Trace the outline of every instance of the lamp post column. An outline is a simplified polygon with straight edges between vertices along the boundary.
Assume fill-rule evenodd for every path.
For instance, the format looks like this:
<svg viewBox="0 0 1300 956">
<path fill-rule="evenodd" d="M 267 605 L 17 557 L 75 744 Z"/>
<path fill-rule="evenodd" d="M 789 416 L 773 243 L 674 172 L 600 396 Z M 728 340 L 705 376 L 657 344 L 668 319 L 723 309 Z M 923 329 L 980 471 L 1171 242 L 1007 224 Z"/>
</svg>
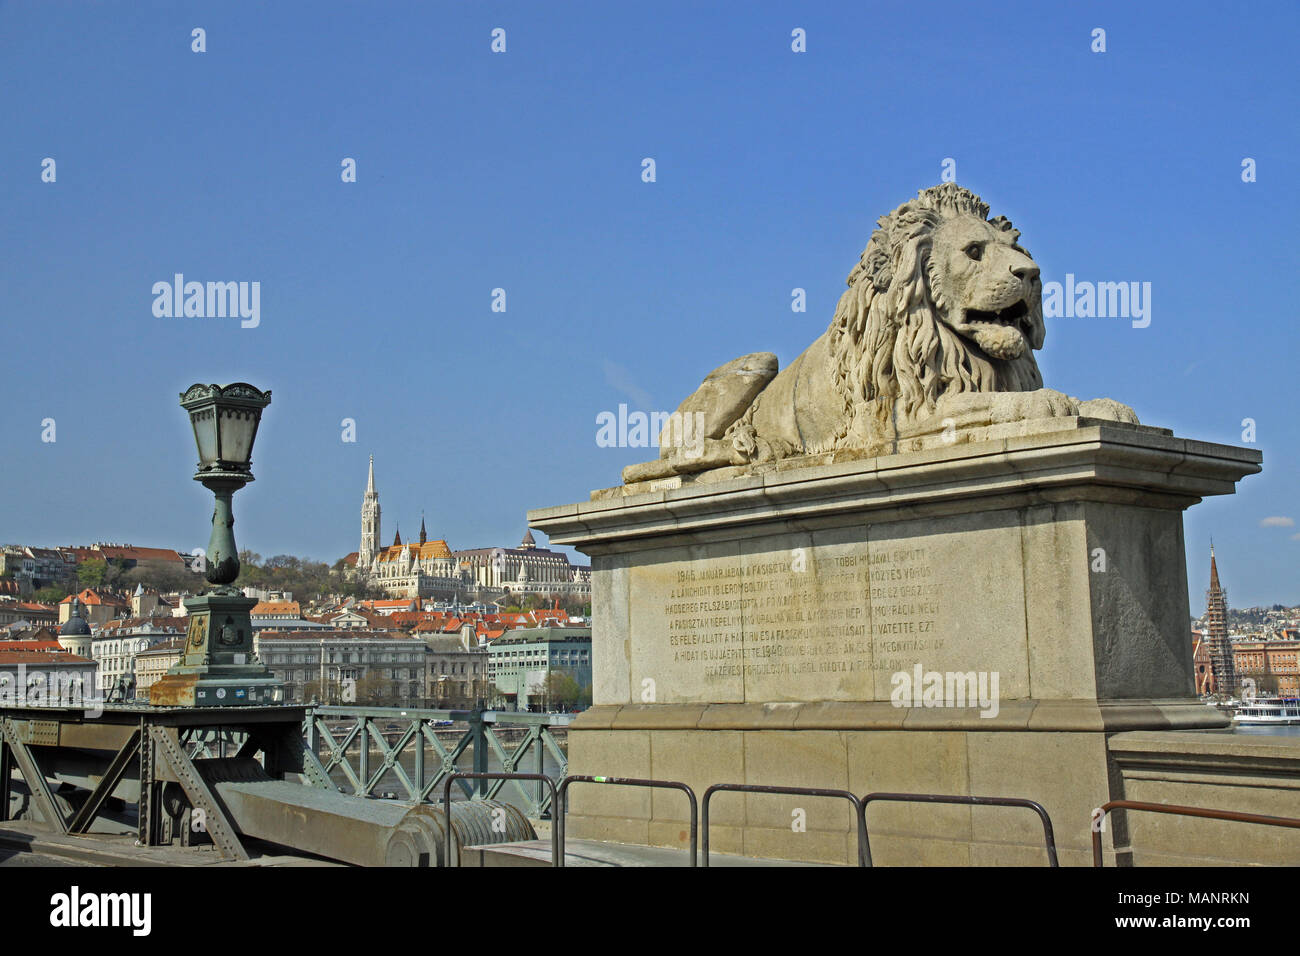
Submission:
<svg viewBox="0 0 1300 956">
<path fill-rule="evenodd" d="M 195 384 L 181 396 L 181 404 L 190 414 L 200 458 L 196 478 L 215 496 L 205 578 L 211 587 L 184 602 L 189 622 L 182 658 L 151 688 L 150 702 L 159 706 L 224 707 L 273 704 L 284 686 L 255 655 L 250 611 L 258 601 L 245 597 L 235 585 L 241 569 L 233 531 L 232 495 L 254 479 L 249 468 L 252 448 L 262 409 L 270 403 L 270 394 L 243 383 L 224 386 Z"/>
</svg>

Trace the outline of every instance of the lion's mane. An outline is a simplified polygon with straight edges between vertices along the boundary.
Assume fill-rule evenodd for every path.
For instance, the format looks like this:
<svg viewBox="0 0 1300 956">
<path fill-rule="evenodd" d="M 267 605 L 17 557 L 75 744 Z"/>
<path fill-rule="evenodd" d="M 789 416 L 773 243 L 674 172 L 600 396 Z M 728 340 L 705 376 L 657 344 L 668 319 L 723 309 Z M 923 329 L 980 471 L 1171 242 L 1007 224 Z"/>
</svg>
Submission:
<svg viewBox="0 0 1300 956">
<path fill-rule="evenodd" d="M 949 392 L 1027 391 L 1042 387 L 1042 378 L 1032 351 L 1042 346 L 1041 333 L 1021 357 L 1007 361 L 988 358 L 939 318 L 949 310 L 934 272 L 940 267 L 931 254 L 934 230 L 944 218 L 967 213 L 988 221 L 989 207 L 971 192 L 950 182 L 924 190 L 880 220 L 856 266 L 851 272 L 828 332 L 836 392 L 844 404 L 844 437 L 857 405 L 876 400 L 877 414 L 884 418 L 892 413 L 913 421 L 931 412 L 940 397 Z M 1004 216 L 989 221 L 1000 229 L 1019 235 Z M 1041 313 L 1036 318 L 1036 328 L 1042 330 Z"/>
</svg>

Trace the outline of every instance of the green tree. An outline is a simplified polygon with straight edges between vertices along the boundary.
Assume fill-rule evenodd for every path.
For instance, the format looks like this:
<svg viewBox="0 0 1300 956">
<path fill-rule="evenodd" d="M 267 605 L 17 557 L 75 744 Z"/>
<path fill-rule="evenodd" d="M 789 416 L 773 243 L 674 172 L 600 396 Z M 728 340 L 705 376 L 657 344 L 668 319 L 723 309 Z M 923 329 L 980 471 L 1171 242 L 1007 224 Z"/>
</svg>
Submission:
<svg viewBox="0 0 1300 956">
<path fill-rule="evenodd" d="M 37 602 L 51 604 L 61 602 L 69 593 L 64 589 L 58 586 L 51 585 L 40 589 L 35 592 L 33 596 Z"/>
<path fill-rule="evenodd" d="M 573 677 L 566 670 L 552 670 L 548 674 L 543 685 L 543 697 L 544 703 L 548 710 L 571 707 L 577 704 L 581 701 L 584 691 Z"/>
<path fill-rule="evenodd" d="M 101 559 L 88 559 L 77 565 L 77 575 L 79 583 L 84 587 L 99 587 L 104 585 L 108 569 L 108 563 Z"/>
<path fill-rule="evenodd" d="M 379 705 L 394 702 L 397 697 L 395 684 L 392 680 L 384 678 L 378 671 L 370 671 L 356 682 L 356 703 Z"/>
</svg>

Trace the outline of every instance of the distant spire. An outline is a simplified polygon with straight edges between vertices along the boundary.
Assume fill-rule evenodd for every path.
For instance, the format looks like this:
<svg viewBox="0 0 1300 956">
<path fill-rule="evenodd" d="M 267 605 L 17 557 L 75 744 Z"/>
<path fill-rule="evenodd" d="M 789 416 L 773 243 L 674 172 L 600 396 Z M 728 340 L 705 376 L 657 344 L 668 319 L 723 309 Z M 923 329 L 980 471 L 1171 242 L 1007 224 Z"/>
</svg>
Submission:
<svg viewBox="0 0 1300 956">
<path fill-rule="evenodd" d="M 400 536 L 400 525 L 396 525 L 396 531 L 395 538 L 393 544 L 394 546 L 398 546 L 402 544 Z"/>
<path fill-rule="evenodd" d="M 536 543 L 529 529 L 526 529 L 525 534 L 521 542 L 520 548 L 524 550 L 531 549 L 536 547 Z"/>
<path fill-rule="evenodd" d="M 369 461 L 369 471 L 367 489 L 366 488 L 367 494 L 371 494 L 375 493 L 375 487 L 373 463 L 373 455 L 371 455 Z"/>
<path fill-rule="evenodd" d="M 1234 696 L 1239 688 L 1233 651 L 1228 627 L 1226 595 L 1220 584 L 1213 547 L 1211 543 L 1210 587 L 1207 592 L 1207 646 L 1211 660 L 1211 672 L 1216 693 L 1229 697 Z"/>
<path fill-rule="evenodd" d="M 427 535 L 425 527 L 424 515 L 422 510 L 420 531 L 419 534 L 419 544 L 424 545 L 427 541 Z"/>
</svg>

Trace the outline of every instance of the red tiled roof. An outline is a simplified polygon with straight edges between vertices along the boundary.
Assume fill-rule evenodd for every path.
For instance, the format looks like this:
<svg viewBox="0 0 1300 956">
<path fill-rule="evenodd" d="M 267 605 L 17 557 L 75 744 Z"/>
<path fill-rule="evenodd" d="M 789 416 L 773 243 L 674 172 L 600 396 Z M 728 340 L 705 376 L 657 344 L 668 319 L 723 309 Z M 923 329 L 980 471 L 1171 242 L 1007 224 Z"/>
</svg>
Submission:
<svg viewBox="0 0 1300 956">
<path fill-rule="evenodd" d="M 13 640 L 0 642 L 0 650 L 18 653 L 40 653 L 44 652 L 65 653 L 64 649 L 57 640 Z"/>
<path fill-rule="evenodd" d="M 183 560 L 176 550 L 142 547 L 105 545 L 94 550 L 98 556 L 120 560 L 149 561 L 161 561 L 181 564 Z"/>
<path fill-rule="evenodd" d="M 75 596 L 83 605 L 92 606 L 105 605 L 124 608 L 130 606 L 130 602 L 123 597 L 106 590 L 98 590 L 91 588 L 87 588 Z M 63 604 L 68 604 L 72 602 L 74 596 L 70 595 L 58 603 Z"/>
<path fill-rule="evenodd" d="M 331 630 L 287 631 L 260 631 L 259 643 L 282 640 L 325 640 L 329 641 L 363 639 L 368 638 L 390 640 L 414 640 L 409 635 L 397 630 L 369 629 L 335 629 Z"/>
<path fill-rule="evenodd" d="M 300 615 L 300 604 L 295 601 L 261 601 L 250 610 L 250 615 L 268 616 L 272 615 L 279 616 L 287 615 L 296 617 Z"/>
<path fill-rule="evenodd" d="M 433 540 L 421 545 L 417 543 L 395 544 L 381 550 L 376 559 L 382 563 L 400 560 L 403 552 L 409 550 L 413 552 L 413 556 L 421 559 L 436 558 L 452 558 L 452 553 L 444 540 Z"/>
<path fill-rule="evenodd" d="M 48 651 L 11 651 L 0 646 L 0 665 L 15 664 L 31 665 L 36 664 L 51 664 L 64 666 L 80 664 L 93 664 L 94 662 L 86 658 L 64 652 L 57 653 Z"/>
</svg>

